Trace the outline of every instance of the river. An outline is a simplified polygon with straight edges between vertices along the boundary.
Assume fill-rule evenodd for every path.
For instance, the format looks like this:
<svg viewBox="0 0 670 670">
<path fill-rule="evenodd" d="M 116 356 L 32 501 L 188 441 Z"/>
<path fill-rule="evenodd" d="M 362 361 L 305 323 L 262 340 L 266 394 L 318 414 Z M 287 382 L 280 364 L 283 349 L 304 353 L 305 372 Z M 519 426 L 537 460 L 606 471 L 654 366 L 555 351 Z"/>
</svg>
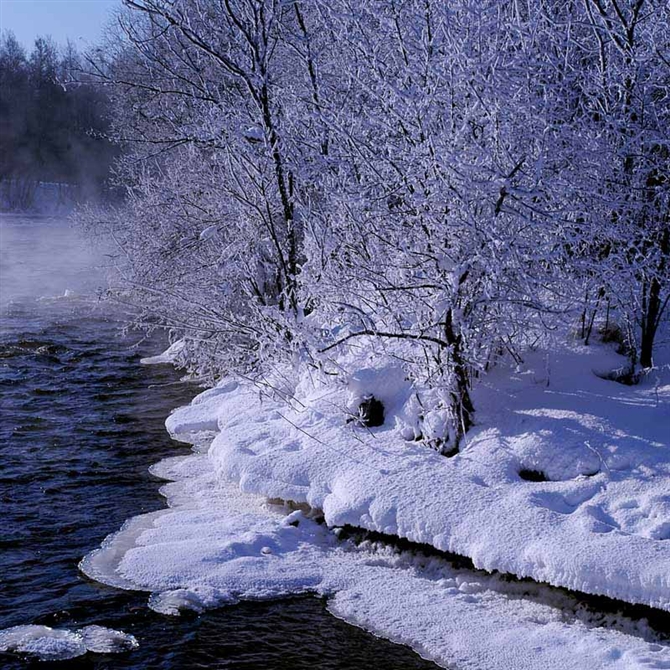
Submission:
<svg viewBox="0 0 670 670">
<path fill-rule="evenodd" d="M 119 315 L 97 296 L 104 285 L 105 254 L 91 250 L 64 219 L 0 215 L 0 629 L 23 624 L 41 624 L 58 628 L 76 628 L 94 623 L 132 633 L 141 644 L 137 650 L 113 656 L 94 654 L 47 667 L 80 668 L 139 668 L 352 669 L 375 665 L 389 669 L 436 668 L 410 650 L 375 637 L 329 615 L 322 600 L 307 597 L 260 603 L 243 603 L 197 616 L 165 617 L 148 610 L 144 593 L 119 591 L 88 580 L 77 570 L 78 561 L 131 516 L 165 507 L 158 481 L 147 472 L 150 465 L 165 457 L 188 452 L 188 448 L 169 439 L 163 421 L 172 408 L 185 403 L 198 391 L 169 366 L 140 366 L 140 357 L 156 353 L 162 342 L 144 342 L 138 333 L 121 336 Z M 36 661 L 0 652 L 0 667 L 9 670 L 28 667 Z"/>
</svg>

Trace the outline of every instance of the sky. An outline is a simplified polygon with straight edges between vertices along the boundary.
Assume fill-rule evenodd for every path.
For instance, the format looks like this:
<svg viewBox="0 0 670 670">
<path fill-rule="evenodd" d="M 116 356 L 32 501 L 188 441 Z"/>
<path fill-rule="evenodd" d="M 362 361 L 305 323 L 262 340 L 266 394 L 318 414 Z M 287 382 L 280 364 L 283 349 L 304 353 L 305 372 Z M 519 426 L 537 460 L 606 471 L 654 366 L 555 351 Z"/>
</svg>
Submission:
<svg viewBox="0 0 670 670">
<path fill-rule="evenodd" d="M 80 50 L 97 42 L 101 36 L 103 27 L 108 20 L 111 9 L 120 6 L 120 0 L 0 0 L 0 31 L 11 30 L 25 47 L 29 49 L 37 36 L 51 35 L 58 44 L 65 44 L 69 38 Z"/>
</svg>

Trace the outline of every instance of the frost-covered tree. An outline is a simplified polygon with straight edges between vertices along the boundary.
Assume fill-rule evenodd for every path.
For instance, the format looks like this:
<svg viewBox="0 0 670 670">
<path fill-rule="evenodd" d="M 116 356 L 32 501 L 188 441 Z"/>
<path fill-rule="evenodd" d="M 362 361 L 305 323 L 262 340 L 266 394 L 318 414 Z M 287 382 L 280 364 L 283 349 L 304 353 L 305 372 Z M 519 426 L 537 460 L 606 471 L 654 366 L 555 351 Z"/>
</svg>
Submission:
<svg viewBox="0 0 670 670">
<path fill-rule="evenodd" d="M 417 0 L 293 0 L 126 0 L 119 39 L 111 51 L 90 60 L 100 80 L 111 88 L 117 106 L 115 134 L 130 150 L 117 169 L 129 193 L 126 207 L 98 218 L 119 244 L 120 295 L 139 306 L 141 323 L 166 327 L 187 341 L 183 360 L 210 378 L 230 372 L 263 375 L 276 366 L 307 366 L 346 378 L 365 356 L 389 357 L 413 381 L 425 421 L 407 431 L 445 453 L 453 451 L 474 421 L 472 383 L 504 354 L 518 361 L 524 348 L 541 339 L 554 316 L 583 314 L 584 328 L 592 327 L 600 302 L 617 303 L 616 315 L 640 326 L 641 364 L 650 365 L 654 335 L 668 299 L 667 93 L 667 12 L 656 0 L 619 4 L 612 0 L 501 0 L 497 2 Z"/>
<path fill-rule="evenodd" d="M 448 422 L 433 442 L 445 451 L 451 451 L 473 422 L 473 406 L 469 391 L 473 375 L 484 370 L 502 350 L 513 350 L 537 334 L 537 315 L 559 309 L 546 288 L 553 278 L 552 256 L 556 253 L 557 211 L 560 200 L 545 183 L 557 169 L 551 141 L 547 139 L 554 109 L 547 102 L 541 75 L 548 76 L 533 59 L 546 47 L 541 34 L 534 33 L 531 18 L 517 13 L 517 2 L 486 5 L 474 2 L 442 3 L 419 0 L 405 2 L 329 3 L 322 12 L 339 48 L 338 59 L 347 65 L 338 81 L 340 96 L 331 95 L 324 114 L 337 138 L 338 170 L 324 171 L 318 183 L 322 193 L 327 193 L 328 206 L 312 212 L 309 235 L 309 290 L 317 299 L 316 315 L 333 335 L 321 350 L 325 355 L 362 337 L 401 359 L 414 379 L 441 390 L 434 401 L 446 411 Z"/>
<path fill-rule="evenodd" d="M 132 150 L 120 167 L 121 177 L 130 188 L 129 212 L 120 213 L 115 220 L 142 221 L 146 224 L 123 226 L 126 236 L 117 236 L 135 274 L 126 280 L 144 291 L 174 290 L 179 281 L 167 270 L 176 260 L 183 269 L 199 267 L 197 285 L 180 284 L 196 304 L 207 304 L 217 315 L 206 329 L 221 369 L 240 369 L 239 348 L 228 346 L 231 322 L 240 328 L 236 339 L 247 353 L 244 365 L 246 371 L 281 353 L 290 358 L 295 342 L 292 325 L 305 309 L 298 301 L 297 285 L 301 262 L 302 230 L 297 208 L 306 188 L 306 167 L 326 151 L 324 134 L 314 143 L 314 107 L 318 102 L 318 80 L 310 49 L 311 35 L 300 6 L 272 1 L 222 2 L 142 0 L 125 2 L 129 11 L 119 18 L 123 39 L 113 51 L 90 61 L 101 81 L 112 87 L 117 105 L 115 136 Z M 167 295 L 149 302 L 159 322 L 180 329 L 176 314 L 192 312 L 183 301 L 171 302 Z M 199 241 L 182 254 L 183 239 Z M 180 324 L 182 332 L 191 335 L 189 322 Z M 153 242 L 146 242 L 146 226 L 152 231 Z M 192 310 L 196 321 L 203 317 L 200 309 Z M 203 334 L 195 338 L 202 350 Z M 150 263 L 146 249 L 153 249 Z"/>
<path fill-rule="evenodd" d="M 580 185 L 575 189 L 588 207 L 588 221 L 597 255 L 594 259 L 595 272 L 607 278 L 607 292 L 615 299 L 627 332 L 627 342 L 633 363 L 648 368 L 652 366 L 654 341 L 670 297 L 670 183 L 668 176 L 670 132 L 670 6 L 659 0 L 584 0 L 585 22 L 591 30 L 582 47 L 590 62 L 583 87 L 585 111 L 581 136 L 588 137 L 591 151 L 581 153 Z"/>
</svg>

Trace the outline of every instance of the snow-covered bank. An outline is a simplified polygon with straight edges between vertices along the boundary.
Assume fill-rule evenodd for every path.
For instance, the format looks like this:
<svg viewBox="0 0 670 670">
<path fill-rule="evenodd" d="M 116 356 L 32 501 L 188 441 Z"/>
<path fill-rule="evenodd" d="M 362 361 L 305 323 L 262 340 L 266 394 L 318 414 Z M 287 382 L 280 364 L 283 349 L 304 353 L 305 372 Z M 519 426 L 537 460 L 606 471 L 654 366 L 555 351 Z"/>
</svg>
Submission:
<svg viewBox="0 0 670 670">
<path fill-rule="evenodd" d="M 411 395 L 406 388 L 387 389 L 387 423 L 370 431 L 346 422 L 346 411 L 364 379 L 377 394 L 376 381 L 399 378 L 387 370 L 359 375 L 350 387 L 320 388 L 304 381 L 296 389 L 293 407 L 260 396 L 254 387 L 227 380 L 168 417 L 167 426 L 176 438 L 199 444 L 194 455 L 169 459 L 153 467 L 154 474 L 172 481 L 162 488 L 170 509 L 134 518 L 81 563 L 88 576 L 116 586 L 151 591 L 150 607 L 166 614 L 302 593 L 327 596 L 332 613 L 386 638 L 406 644 L 446 668 L 670 668 L 670 650 L 642 621 L 585 612 L 571 596 L 539 584 L 509 583 L 501 577 L 455 567 L 440 558 L 429 558 L 372 544 L 356 547 L 297 511 L 268 503 L 268 498 L 288 499 L 322 509 L 329 526 L 349 524 L 399 536 L 470 556 L 478 566 L 670 610 L 669 574 L 670 544 L 663 535 L 670 502 L 667 434 L 670 387 L 663 373 L 632 389 L 593 376 L 590 369 L 613 364 L 604 349 L 563 351 L 554 362 L 539 356 L 535 366 L 506 377 L 501 371 L 487 381 L 478 398 L 478 424 L 460 455 L 448 459 L 401 438 L 395 424 L 407 418 Z M 550 481 L 530 482 L 518 477 L 521 469 L 543 472 Z"/>
<path fill-rule="evenodd" d="M 82 569 L 93 578 L 123 587 L 152 591 L 149 605 L 161 613 L 174 614 L 184 608 L 198 611 L 247 599 L 262 599 L 307 592 L 329 597 L 329 608 L 336 616 L 386 638 L 413 647 L 417 652 L 445 667 L 461 669 L 570 670 L 613 668 L 621 669 L 670 667 L 670 648 L 656 642 L 645 622 L 634 622 L 618 616 L 591 617 L 572 598 L 538 585 L 507 583 L 498 577 L 454 568 L 443 560 L 400 553 L 379 545 L 357 546 L 337 541 L 334 534 L 297 511 L 270 504 L 261 496 L 240 492 L 236 485 L 218 481 L 205 453 L 168 459 L 153 469 L 154 474 L 174 480 L 162 488 L 171 509 L 135 518 L 82 563 Z"/>
<path fill-rule="evenodd" d="M 581 348 L 552 354 L 548 359 L 538 354 L 528 367 L 509 375 L 502 371 L 492 374 L 477 392 L 478 422 L 461 453 L 450 460 L 402 438 L 402 427 L 413 399 L 410 388 L 386 388 L 388 419 L 382 428 L 364 429 L 346 421 L 352 389 L 345 386 L 318 387 L 305 380 L 296 388 L 292 405 L 259 396 L 256 389 L 226 381 L 167 419 L 168 429 L 178 437 L 200 430 L 218 431 L 209 454 L 222 481 L 238 481 L 243 491 L 302 502 L 323 510 L 329 526 L 351 525 L 398 536 L 472 558 L 478 568 L 507 572 L 555 585 L 670 610 L 670 385 L 667 370 L 656 372 L 638 387 L 626 387 L 597 377 L 592 370 L 613 368 L 621 360 L 606 348 Z M 389 369 L 367 371 L 368 390 L 379 394 L 378 379 L 389 380 Z M 527 482 L 518 475 L 525 469 L 543 473 L 549 481 Z M 360 374 L 353 390 L 360 397 Z"/>
</svg>

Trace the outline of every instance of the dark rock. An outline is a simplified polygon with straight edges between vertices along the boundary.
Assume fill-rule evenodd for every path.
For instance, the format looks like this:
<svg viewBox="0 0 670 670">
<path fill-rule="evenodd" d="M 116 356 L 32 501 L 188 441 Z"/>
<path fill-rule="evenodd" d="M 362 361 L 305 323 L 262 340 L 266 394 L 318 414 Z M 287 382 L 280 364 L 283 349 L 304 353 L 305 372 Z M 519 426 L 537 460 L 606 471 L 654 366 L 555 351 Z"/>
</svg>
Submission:
<svg viewBox="0 0 670 670">
<path fill-rule="evenodd" d="M 637 369 L 631 365 L 628 365 L 623 367 L 608 371 L 603 372 L 595 371 L 596 376 L 609 381 L 613 381 L 624 385 L 633 386 L 639 384 L 648 371 L 644 369 Z"/>
<path fill-rule="evenodd" d="M 358 411 L 358 424 L 365 427 L 377 427 L 383 425 L 385 416 L 383 403 L 371 395 L 365 397 L 359 406 Z"/>
<path fill-rule="evenodd" d="M 457 455 L 460 451 L 458 444 L 451 444 L 447 442 L 441 442 L 438 449 L 440 454 L 448 458 L 451 458 Z"/>
</svg>

